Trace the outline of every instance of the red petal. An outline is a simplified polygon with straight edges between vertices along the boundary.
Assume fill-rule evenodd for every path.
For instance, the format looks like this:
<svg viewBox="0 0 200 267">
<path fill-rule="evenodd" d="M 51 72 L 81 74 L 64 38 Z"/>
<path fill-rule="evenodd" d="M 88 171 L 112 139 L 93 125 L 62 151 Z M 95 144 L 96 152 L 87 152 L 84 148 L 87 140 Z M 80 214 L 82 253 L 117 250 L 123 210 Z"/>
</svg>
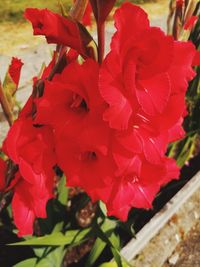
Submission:
<svg viewBox="0 0 200 267">
<path fill-rule="evenodd" d="M 5 178 L 7 167 L 7 165 L 5 161 L 0 158 L 0 191 L 3 191 L 5 187 Z"/>
<path fill-rule="evenodd" d="M 194 45 L 190 42 L 175 42 L 174 45 L 174 55 L 173 60 L 171 66 L 167 72 L 168 72 L 170 80 L 172 90 L 172 94 L 173 93 L 185 92 L 188 86 L 188 81 L 192 80 L 194 78 L 195 74 L 194 70 L 192 69 L 192 65 L 193 59 L 195 55 L 195 49 Z"/>
<path fill-rule="evenodd" d="M 12 208 L 14 220 L 14 222 L 18 229 L 19 229 L 18 236 L 31 235 L 33 234 L 33 224 L 35 217 L 35 215 L 31 207 L 30 206 L 30 200 L 27 194 L 27 198 L 25 202 L 24 200 L 25 198 L 24 197 L 22 198 L 27 191 L 26 192 L 26 188 L 24 188 L 22 182 L 18 187 L 14 194 L 14 196 L 12 202 Z"/>
<path fill-rule="evenodd" d="M 169 84 L 169 79 L 166 73 L 165 73 L 154 76 L 147 80 L 140 80 L 136 92 L 137 97 L 140 104 L 145 113 L 149 114 L 150 115 L 156 115 L 156 113 L 162 113 L 163 111 L 166 107 L 171 91 L 170 82 Z"/>
<path fill-rule="evenodd" d="M 195 66 L 200 66 L 200 51 L 196 51 L 196 53 L 194 57 L 192 65 Z"/>
<path fill-rule="evenodd" d="M 41 10 L 34 8 L 27 8 L 25 12 L 25 16 L 32 24 L 34 31 L 34 35 L 45 35 L 46 38 L 48 43 L 54 43 L 63 45 L 68 46 L 76 50 L 81 54 L 84 54 L 84 48 L 81 37 L 80 31 L 77 23 L 69 18 L 65 18 L 57 14 L 52 12 L 47 9 L 41 9 Z M 86 41 L 87 43 L 87 40 L 83 40 L 83 42 Z"/>
<path fill-rule="evenodd" d="M 128 99 L 126 98 L 125 93 L 125 89 L 124 89 L 122 84 L 114 77 L 112 75 L 106 64 L 110 62 L 109 61 L 113 62 L 114 56 L 115 58 L 114 54 L 109 54 L 106 59 L 105 62 L 100 71 L 100 79 L 99 84 L 100 88 L 100 92 L 105 101 L 109 104 L 110 107 L 105 111 L 104 116 L 104 120 L 109 122 L 111 128 L 120 129 L 127 129 L 130 117 L 132 113 L 132 108 L 130 103 Z M 110 69 L 113 65 L 108 66 Z M 117 75 L 117 73 L 114 74 Z"/>
<path fill-rule="evenodd" d="M 119 52 L 122 46 L 123 46 L 127 39 L 136 39 L 143 31 L 144 30 L 149 28 L 149 21 L 146 13 L 139 7 L 130 3 L 124 3 L 116 12 L 114 16 L 115 22 L 115 26 L 117 29 L 117 31 L 112 40 L 111 46 L 112 48 L 116 48 Z M 130 25 L 134 25 L 131 28 Z"/>
</svg>

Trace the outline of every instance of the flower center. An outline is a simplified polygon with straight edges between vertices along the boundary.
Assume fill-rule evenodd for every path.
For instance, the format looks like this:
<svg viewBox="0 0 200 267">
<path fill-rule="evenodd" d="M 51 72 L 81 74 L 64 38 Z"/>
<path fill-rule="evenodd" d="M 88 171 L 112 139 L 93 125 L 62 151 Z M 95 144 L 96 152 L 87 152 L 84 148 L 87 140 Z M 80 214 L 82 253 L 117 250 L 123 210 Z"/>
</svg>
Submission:
<svg viewBox="0 0 200 267">
<path fill-rule="evenodd" d="M 80 109 L 82 110 L 89 111 L 86 101 L 79 95 L 74 93 L 72 97 L 72 102 L 70 106 L 70 108 L 76 110 Z"/>
<path fill-rule="evenodd" d="M 131 174 L 124 177 L 124 178 L 126 182 L 132 184 L 140 182 L 139 181 L 138 176 L 136 175 Z"/>
</svg>

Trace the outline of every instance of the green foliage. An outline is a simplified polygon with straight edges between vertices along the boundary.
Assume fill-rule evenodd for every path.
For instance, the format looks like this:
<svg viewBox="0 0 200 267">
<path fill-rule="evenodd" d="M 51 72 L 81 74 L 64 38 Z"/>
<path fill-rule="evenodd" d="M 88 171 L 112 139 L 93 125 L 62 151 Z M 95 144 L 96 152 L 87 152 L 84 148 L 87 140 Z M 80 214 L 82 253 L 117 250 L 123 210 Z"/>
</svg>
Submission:
<svg viewBox="0 0 200 267">
<path fill-rule="evenodd" d="M 89 267 L 93 266 L 93 265 L 101 254 L 107 245 L 108 244 L 111 243 L 110 244 L 111 247 L 113 246 L 117 249 L 119 249 L 119 245 L 114 242 L 113 241 L 113 245 L 110 241 L 110 239 L 112 235 L 115 235 L 114 232 L 113 232 L 116 226 L 116 223 L 117 222 L 106 219 L 100 227 L 97 223 L 94 227 L 98 237 L 97 238 L 93 247 L 91 251 L 85 264 L 85 267 Z"/>
<path fill-rule="evenodd" d="M 186 99 L 188 114 L 184 120 L 184 128 L 186 132 L 186 136 L 183 140 L 173 143 L 169 148 L 168 155 L 176 159 L 177 163 L 180 167 L 183 167 L 185 163 L 189 161 L 192 157 L 199 153 L 200 127 L 200 71 L 200 67 L 196 67 L 196 72 L 197 74 L 195 78 L 191 81 L 187 90 Z M 200 34 L 199 36 L 200 28 L 200 17 L 197 23 L 191 34 L 189 39 L 194 43 L 198 51 L 200 49 Z M 198 10 L 200 11 L 200 7 Z"/>
<path fill-rule="evenodd" d="M 0 22 L 5 21 L 13 21 L 15 22 L 24 20 L 23 15 L 25 8 L 31 7 L 40 8 L 47 8 L 53 11 L 60 12 L 60 8 L 57 0 L 48 0 L 44 1 L 40 0 L 1 0 L 0 3 Z M 68 10 L 72 2 L 71 0 L 62 0 L 63 5 L 64 5 Z"/>
<path fill-rule="evenodd" d="M 85 229 L 83 230 L 70 230 L 65 232 L 67 233 L 64 234 L 60 232 L 55 232 L 49 235 L 47 235 L 40 237 L 36 237 L 23 241 L 11 244 L 9 245 L 22 246 L 26 245 L 37 246 L 60 246 L 74 244 L 78 244 L 82 241 L 86 239 L 86 235 L 89 233 L 90 229 Z"/>
<path fill-rule="evenodd" d="M 34 267 L 36 263 L 37 259 L 35 258 L 32 258 L 25 260 L 18 263 L 19 264 L 14 265 L 14 267 Z"/>
<path fill-rule="evenodd" d="M 143 4 L 149 2 L 155 2 L 158 0 L 126 0 L 129 2 L 137 4 Z M 117 5 L 120 5 L 124 2 L 126 1 L 122 0 L 117 0 Z"/>
<path fill-rule="evenodd" d="M 65 205 L 67 204 L 68 196 L 68 188 L 66 186 L 66 178 L 67 177 L 63 176 L 60 181 L 58 187 L 58 200 L 61 204 Z"/>
<path fill-rule="evenodd" d="M 98 267 L 118 267 L 117 263 L 115 262 L 107 262 L 102 264 Z M 124 262 L 122 263 L 122 267 L 128 267 L 129 265 Z"/>
</svg>

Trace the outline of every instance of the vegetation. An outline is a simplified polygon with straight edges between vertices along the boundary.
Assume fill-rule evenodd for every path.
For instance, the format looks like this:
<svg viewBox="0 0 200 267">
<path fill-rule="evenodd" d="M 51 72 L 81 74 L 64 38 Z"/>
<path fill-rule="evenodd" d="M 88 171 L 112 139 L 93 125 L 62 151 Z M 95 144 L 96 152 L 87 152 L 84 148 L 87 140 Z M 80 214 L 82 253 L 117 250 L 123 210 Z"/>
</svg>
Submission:
<svg viewBox="0 0 200 267">
<path fill-rule="evenodd" d="M 47 8 L 54 11 L 59 11 L 60 9 L 59 5 L 58 4 L 58 0 L 44 0 L 46 1 L 40 0 L 2 0 L 4 1 L 0 1 L 0 22 L 7 21 L 12 21 L 14 22 L 23 20 L 23 15 L 25 8 L 30 7 L 43 8 Z M 73 0 L 62 0 L 62 3 L 68 8 L 69 8 L 72 1 Z"/>
</svg>

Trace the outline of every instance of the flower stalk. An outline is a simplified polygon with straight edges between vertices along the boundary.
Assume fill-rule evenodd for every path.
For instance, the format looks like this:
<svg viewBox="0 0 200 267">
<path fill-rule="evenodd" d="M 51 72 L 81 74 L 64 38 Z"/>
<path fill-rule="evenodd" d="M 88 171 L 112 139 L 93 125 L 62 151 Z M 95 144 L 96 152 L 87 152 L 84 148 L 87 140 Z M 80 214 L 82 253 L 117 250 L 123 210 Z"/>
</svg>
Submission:
<svg viewBox="0 0 200 267">
<path fill-rule="evenodd" d="M 5 116 L 10 126 L 13 124 L 14 120 L 14 116 L 9 104 L 9 102 L 8 102 L 3 90 L 3 87 L 1 81 L 0 82 L 0 102 Z"/>
<path fill-rule="evenodd" d="M 104 56 L 105 44 L 105 23 L 99 23 L 97 24 L 98 40 L 98 62 L 101 64 L 103 60 Z"/>
<path fill-rule="evenodd" d="M 76 20 L 79 21 L 81 20 L 83 16 L 88 3 L 88 0 L 77 0 L 71 9 L 69 14 L 70 16 L 71 17 Z"/>
</svg>

